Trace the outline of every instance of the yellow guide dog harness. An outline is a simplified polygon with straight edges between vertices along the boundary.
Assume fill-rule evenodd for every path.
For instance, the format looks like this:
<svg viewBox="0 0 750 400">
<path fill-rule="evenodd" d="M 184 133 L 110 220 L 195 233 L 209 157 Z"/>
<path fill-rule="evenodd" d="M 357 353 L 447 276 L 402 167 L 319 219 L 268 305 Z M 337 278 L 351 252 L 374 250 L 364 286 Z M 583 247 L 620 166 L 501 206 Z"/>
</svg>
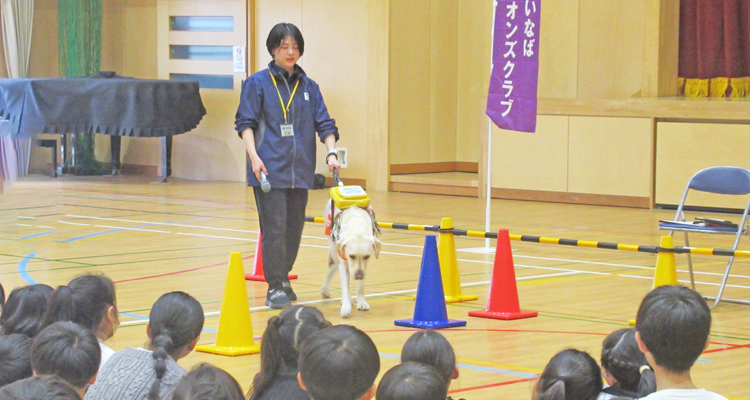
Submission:
<svg viewBox="0 0 750 400">
<path fill-rule="evenodd" d="M 381 230 L 375 218 L 374 210 L 369 206 L 370 200 L 364 189 L 360 186 L 335 186 L 330 189 L 329 194 L 332 200 L 331 209 L 327 212 L 325 224 L 326 228 L 325 234 L 331 236 L 335 243 L 339 236 L 341 227 L 339 222 L 341 211 L 351 207 L 359 207 L 367 211 L 371 218 L 373 225 L 373 234 L 379 237 L 381 234 Z M 339 251 L 339 255 L 343 260 L 345 257 Z"/>
</svg>

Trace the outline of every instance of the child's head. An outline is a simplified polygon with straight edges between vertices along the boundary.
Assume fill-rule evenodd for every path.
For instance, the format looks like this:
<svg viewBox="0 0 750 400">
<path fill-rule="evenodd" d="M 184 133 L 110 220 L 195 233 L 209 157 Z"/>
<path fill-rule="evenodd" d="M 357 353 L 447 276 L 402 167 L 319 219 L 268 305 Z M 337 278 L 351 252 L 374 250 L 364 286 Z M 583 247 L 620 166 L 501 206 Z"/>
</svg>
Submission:
<svg viewBox="0 0 750 400">
<path fill-rule="evenodd" d="M 199 364 L 190 372 L 181 379 L 172 396 L 172 400 L 244 400 L 244 395 L 240 386 L 233 377 L 223 370 L 209 364 Z"/>
<path fill-rule="evenodd" d="M 356 328 L 348 325 L 337 325 L 317 331 L 304 340 L 300 348 L 298 364 L 300 385 L 307 391 L 313 400 L 348 400 L 371 399 L 375 392 L 374 382 L 379 372 L 380 366 L 379 354 L 373 342 L 368 335 Z"/>
<path fill-rule="evenodd" d="M 646 359 L 645 355 L 639 350 L 635 335 L 635 329 L 627 328 L 618 330 L 610 334 L 603 342 L 601 360 L 604 377 L 610 386 L 617 386 L 626 391 L 636 394 L 638 399 L 656 391 L 655 376 Z"/>
<path fill-rule="evenodd" d="M 31 351 L 31 361 L 34 372 L 38 375 L 54 375 L 58 376 L 80 391 L 86 388 L 88 384 L 92 383 L 98 371 L 101 358 L 101 350 L 97 338 L 90 330 L 71 322 L 57 322 L 43 329 L 34 340 Z"/>
<path fill-rule="evenodd" d="M 159 388 L 166 369 L 166 360 L 169 355 L 176 361 L 191 352 L 199 339 L 204 323 L 204 316 L 201 304 L 191 296 L 183 292 L 171 292 L 161 296 L 153 306 L 149 318 L 149 323 L 147 329 L 150 340 L 150 347 L 153 351 L 153 357 L 156 361 L 154 367 L 156 374 L 156 379 L 151 388 L 149 395 L 150 400 L 159 400 Z"/>
<path fill-rule="evenodd" d="M 443 335 L 436 331 L 429 329 L 414 333 L 406 342 L 403 347 L 401 357 L 402 362 L 416 362 L 426 364 L 435 368 L 440 374 L 447 387 L 452 379 L 458 378 L 458 371 L 456 368 L 456 359 L 454 351 L 451 345 Z"/>
<path fill-rule="evenodd" d="M 249 399 L 254 399 L 261 395 L 268 387 L 274 379 L 282 366 L 296 370 L 300 344 L 312 333 L 331 326 L 320 311 L 314 307 L 302 306 L 294 306 L 285 309 L 280 314 L 269 319 L 267 327 L 263 335 L 263 340 L 261 344 L 261 371 L 255 376 Z"/>
<path fill-rule="evenodd" d="M 573 349 L 566 349 L 556 354 L 549 362 L 538 380 L 533 400 L 595 400 L 598 396 L 602 389 L 602 380 L 600 368 L 596 362 L 588 353 Z"/>
<path fill-rule="evenodd" d="M 45 320 L 44 327 L 59 321 L 69 321 L 81 325 L 95 333 L 98 338 L 105 340 L 114 335 L 114 331 L 119 323 L 114 285 L 111 279 L 102 275 L 87 274 L 75 278 L 66 286 L 61 286 L 56 289 L 53 295 L 51 304 Z"/>
<path fill-rule="evenodd" d="M 50 286 L 42 284 L 35 284 L 14 289 L 10 294 L 0 316 L 0 331 L 4 334 L 12 334 L 16 333 L 23 334 L 32 338 L 41 330 L 45 315 L 49 307 L 53 291 Z"/>
<path fill-rule="evenodd" d="M 0 335 L 0 374 L 0 388 L 16 381 L 31 377 L 33 373 L 30 356 L 32 343 L 32 339 L 25 335 L 19 334 L 13 334 L 9 335 Z"/>
<path fill-rule="evenodd" d="M 80 396 L 75 389 L 62 379 L 57 376 L 51 375 L 40 375 L 31 377 L 0 388 L 0 399 L 7 400 L 81 400 Z"/>
<path fill-rule="evenodd" d="M 378 386 L 376 396 L 377 400 L 445 400 L 447 396 L 447 387 L 444 381 L 444 377 L 433 367 L 430 365 L 414 362 L 405 362 L 392 368 L 385 373 Z"/>
<path fill-rule="evenodd" d="M 661 286 L 651 291 L 643 300 L 638 310 L 636 324 L 637 337 L 642 350 L 655 365 L 674 373 L 684 373 L 689 371 L 707 345 L 711 324 L 711 315 L 709 307 L 705 301 L 697 292 L 681 286 Z"/>
</svg>

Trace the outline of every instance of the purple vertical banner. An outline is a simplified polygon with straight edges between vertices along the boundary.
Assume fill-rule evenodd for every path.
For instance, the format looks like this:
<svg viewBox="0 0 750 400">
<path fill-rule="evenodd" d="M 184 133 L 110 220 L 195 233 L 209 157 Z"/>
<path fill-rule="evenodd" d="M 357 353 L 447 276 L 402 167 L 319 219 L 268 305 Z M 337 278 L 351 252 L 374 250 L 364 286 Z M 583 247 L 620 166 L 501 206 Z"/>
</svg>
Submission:
<svg viewBox="0 0 750 400">
<path fill-rule="evenodd" d="M 486 113 L 499 128 L 510 130 L 533 133 L 536 129 L 538 72 L 539 59 L 538 55 L 540 26 L 541 0 L 497 0 L 495 12 L 493 54 L 493 65 L 490 81 Z"/>
</svg>

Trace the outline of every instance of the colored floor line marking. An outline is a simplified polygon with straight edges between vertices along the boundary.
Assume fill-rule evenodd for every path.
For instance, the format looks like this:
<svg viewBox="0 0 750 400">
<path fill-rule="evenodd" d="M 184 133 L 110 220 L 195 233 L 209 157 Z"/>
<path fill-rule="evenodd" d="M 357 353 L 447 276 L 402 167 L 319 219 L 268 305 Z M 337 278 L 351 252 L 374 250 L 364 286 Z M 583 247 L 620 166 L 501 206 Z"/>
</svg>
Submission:
<svg viewBox="0 0 750 400">
<path fill-rule="evenodd" d="M 497 373 L 528 378 L 534 378 L 537 376 L 535 375 L 528 374 L 503 370 L 481 367 L 463 364 L 457 364 L 457 367 L 465 369 L 479 370 L 480 371 Z M 400 359 L 401 357 L 397 355 L 393 355 L 384 353 L 378 353 L 382 357 Z"/>
<path fill-rule="evenodd" d="M 221 262 L 223 263 L 218 263 L 210 265 L 189 269 L 154 275 L 122 280 L 117 281 L 113 282 L 117 284 L 121 283 L 136 281 L 154 278 L 167 276 L 174 275 L 215 267 L 224 265 L 228 264 L 225 262 Z M 245 260 L 254 257 L 254 254 L 249 256 L 243 257 L 242 260 Z"/>
<path fill-rule="evenodd" d="M 452 390 L 448 391 L 448 394 L 452 394 L 483 389 L 491 388 L 508 385 L 519 383 L 534 381 L 536 377 L 531 378 L 527 378 L 518 380 L 502 382 L 498 383 L 485 385 L 466 388 Z"/>
<path fill-rule="evenodd" d="M 28 264 L 36 255 L 35 253 L 31 253 L 24 258 L 22 260 L 18 265 L 18 272 L 21 278 L 29 284 L 36 284 L 36 281 L 28 275 L 27 268 Z"/>
<path fill-rule="evenodd" d="M 543 371 L 542 370 L 534 368 L 523 367 L 503 364 L 482 361 L 470 359 L 461 358 L 457 358 L 456 360 L 471 363 L 488 365 L 505 368 L 524 370 L 530 371 L 536 373 L 532 376 L 539 374 Z M 402 353 L 398 350 L 394 349 L 382 347 L 378 347 L 378 350 L 384 351 L 388 351 L 394 353 Z M 422 331 L 417 329 L 414 331 Z"/>
<path fill-rule="evenodd" d="M 50 231 L 48 232 L 44 232 L 36 234 L 23 237 L 19 238 L 18 240 L 24 240 L 44 235 L 50 234 L 56 232 L 54 231 Z"/>
<path fill-rule="evenodd" d="M 120 315 L 123 315 L 135 318 L 141 320 L 143 320 L 143 322 L 146 322 L 150 319 L 147 317 L 138 315 L 130 313 L 120 313 Z M 210 328 L 205 328 L 205 327 L 201 330 L 216 333 L 218 332 L 218 330 Z"/>
<path fill-rule="evenodd" d="M 126 230 L 132 230 L 137 228 L 141 228 L 159 225 L 164 224 L 193 221 L 197 219 L 190 219 L 186 220 L 182 220 L 174 221 L 166 223 L 151 223 L 147 225 L 143 225 L 125 228 L 118 229 L 90 234 L 61 241 L 63 242 L 70 242 L 85 239 L 90 237 L 102 235 L 110 233 L 123 231 Z M 197 218 L 202 220 L 204 218 Z"/>
</svg>

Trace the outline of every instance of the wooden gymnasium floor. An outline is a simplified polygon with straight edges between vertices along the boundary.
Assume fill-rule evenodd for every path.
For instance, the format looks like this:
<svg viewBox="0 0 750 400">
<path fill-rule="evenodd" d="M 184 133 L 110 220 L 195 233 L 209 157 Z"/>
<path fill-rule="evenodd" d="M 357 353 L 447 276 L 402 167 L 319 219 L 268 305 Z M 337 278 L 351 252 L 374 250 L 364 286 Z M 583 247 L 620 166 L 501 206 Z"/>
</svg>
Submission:
<svg viewBox="0 0 750 400">
<path fill-rule="evenodd" d="M 0 197 L 0 280 L 7 290 L 34 281 L 57 286 L 86 271 L 100 271 L 115 279 L 122 325 L 108 344 L 116 350 L 145 344 L 145 319 L 153 302 L 166 291 L 183 290 L 199 299 L 208 315 L 200 343 L 214 342 L 229 252 L 242 251 L 246 272 L 251 269 L 258 226 L 252 191 L 239 183 L 203 182 L 173 179 L 167 184 L 151 183 L 156 179 L 141 177 L 64 177 L 60 178 L 32 177 L 17 182 L 10 193 Z M 534 378 L 557 351 L 569 347 L 587 350 L 598 360 L 602 338 L 634 317 L 640 300 L 651 288 L 655 256 L 648 254 L 512 242 L 522 308 L 539 311 L 539 317 L 508 322 L 467 317 L 468 311 L 484 308 L 492 266 L 492 256 L 460 250 L 484 246 L 482 239 L 456 238 L 463 292 L 479 294 L 479 301 L 447 305 L 449 317 L 468 320 L 467 328 L 443 331 L 456 349 L 461 376 L 452 386 L 454 398 L 481 399 L 529 399 Z M 315 304 L 333 324 L 350 323 L 371 334 L 382 355 L 381 374 L 398 362 L 399 350 L 412 331 L 394 326 L 393 320 L 411 317 L 414 304 L 410 299 L 417 284 L 424 232 L 385 230 L 381 258 L 371 263 L 366 283 L 371 311 L 354 313 L 347 321 L 339 318 L 339 300 L 322 301 L 318 291 L 326 268 L 327 242 L 320 224 L 307 224 L 295 271 L 301 277 L 293 283 L 301 304 Z M 671 217 L 673 211 L 651 210 L 494 200 L 492 229 L 507 228 L 513 233 L 657 246 L 661 232 L 656 229 L 659 219 Z M 713 313 L 714 321 L 710 347 L 693 369 L 695 383 L 733 399 L 750 399 L 747 377 L 750 373 L 750 307 L 723 302 Z M 484 230 L 484 201 L 473 198 L 369 192 L 380 221 L 438 225 L 442 216 L 452 217 L 457 228 Z M 188 369 L 197 362 L 210 362 L 230 371 L 246 390 L 259 367 L 259 355 L 232 358 L 194 352 L 179 363 Z M 255 335 L 260 337 L 270 316 L 278 312 L 264 308 L 265 283 L 247 282 Z M 714 294 L 725 258 L 697 257 L 699 290 Z M 746 260 L 736 261 L 727 295 L 750 299 L 750 266 Z M 322 216 L 327 191 L 311 191 L 307 215 Z M 728 236 L 707 236 L 693 240 L 702 247 L 729 247 Z M 678 256 L 679 280 L 687 280 L 684 256 Z M 338 279 L 333 280 L 334 295 L 338 292 Z"/>
</svg>

